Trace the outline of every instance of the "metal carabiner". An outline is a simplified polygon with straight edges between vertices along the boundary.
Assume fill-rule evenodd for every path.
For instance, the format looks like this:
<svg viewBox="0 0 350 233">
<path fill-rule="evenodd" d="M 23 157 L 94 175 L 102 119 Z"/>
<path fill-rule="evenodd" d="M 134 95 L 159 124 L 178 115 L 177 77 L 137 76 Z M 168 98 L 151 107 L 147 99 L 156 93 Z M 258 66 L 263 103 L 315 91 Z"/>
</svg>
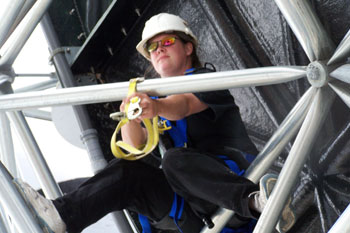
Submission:
<svg viewBox="0 0 350 233">
<path fill-rule="evenodd" d="M 131 99 L 130 102 L 127 112 L 127 118 L 130 120 L 136 119 L 138 117 L 142 114 L 142 109 L 139 104 L 141 101 L 141 99 L 140 98 L 136 96 Z"/>
<path fill-rule="evenodd" d="M 119 121 L 123 120 L 126 116 L 127 115 L 123 112 L 116 112 L 111 114 L 110 113 L 110 117 L 112 120 Z"/>
</svg>

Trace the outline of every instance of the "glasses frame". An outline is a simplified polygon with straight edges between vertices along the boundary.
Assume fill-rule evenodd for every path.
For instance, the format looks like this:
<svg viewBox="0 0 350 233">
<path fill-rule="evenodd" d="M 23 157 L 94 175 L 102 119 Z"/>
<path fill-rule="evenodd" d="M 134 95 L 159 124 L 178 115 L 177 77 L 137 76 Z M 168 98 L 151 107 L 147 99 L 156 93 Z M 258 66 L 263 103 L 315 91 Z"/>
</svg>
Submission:
<svg viewBox="0 0 350 233">
<path fill-rule="evenodd" d="M 176 40 L 182 40 L 179 37 L 175 36 L 169 36 L 167 37 L 166 37 L 160 40 L 151 42 L 152 43 L 147 42 L 144 47 L 145 50 L 150 54 L 158 49 L 159 45 L 159 41 L 162 47 L 168 47 L 174 45 L 176 42 Z M 174 41 L 174 42 L 168 45 L 165 45 L 165 41 L 169 40 L 170 38 L 175 40 Z M 155 48 L 152 50 L 149 49 L 149 48 L 152 44 L 156 44 Z"/>
</svg>

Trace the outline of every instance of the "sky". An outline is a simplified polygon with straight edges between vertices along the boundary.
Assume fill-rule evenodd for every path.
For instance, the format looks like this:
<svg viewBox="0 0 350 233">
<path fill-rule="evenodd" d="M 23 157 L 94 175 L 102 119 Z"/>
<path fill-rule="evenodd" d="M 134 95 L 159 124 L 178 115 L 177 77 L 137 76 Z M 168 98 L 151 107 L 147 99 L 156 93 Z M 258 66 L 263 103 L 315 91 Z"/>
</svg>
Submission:
<svg viewBox="0 0 350 233">
<path fill-rule="evenodd" d="M 26 118 L 30 128 L 39 146 L 41 151 L 49 166 L 54 177 L 58 182 L 79 177 L 85 177 L 93 175 L 88 156 L 85 150 L 77 146 L 73 145 L 64 138 L 60 134 L 55 125 L 62 126 L 62 122 L 55 122 L 30 118 Z M 40 26 L 38 26 L 27 42 L 13 65 L 14 70 L 16 74 L 48 74 L 54 71 L 54 67 L 48 62 L 49 54 L 46 40 L 43 34 Z M 23 179 L 35 188 L 39 188 L 39 183 L 29 162 L 25 151 L 22 146 L 20 138 L 16 134 L 15 130 L 12 130 L 12 135 L 16 159 L 20 169 L 20 173 Z M 83 231 L 83 233 L 93 233 L 97 232 L 112 233 L 117 233 L 111 216 L 108 216 L 99 222 Z M 16 77 L 12 85 L 14 90 L 29 85 L 47 80 L 49 78 L 41 77 Z M 80 141 L 80 133 L 77 126 L 68 125 L 67 128 L 74 129 L 69 132 L 71 137 L 75 137 L 76 141 Z M 0 50 L 0 56 L 6 49 L 6 43 Z M 6 7 L 1 7 L 0 12 L 0 16 L 3 14 Z M 73 116 L 68 119 L 73 119 L 68 121 L 64 119 L 65 123 L 74 122 Z M 42 109 L 50 112 L 53 110 L 49 107 Z M 60 113 L 61 109 L 54 109 L 54 112 Z"/>
<path fill-rule="evenodd" d="M 55 177 L 59 181 L 67 180 L 73 177 L 78 177 L 91 176 L 92 172 L 86 151 L 71 144 L 60 135 L 57 130 L 54 122 L 30 118 L 26 118 L 30 126 L 34 136 Z M 13 66 L 16 74 L 47 74 L 54 71 L 53 66 L 49 65 L 48 59 L 49 55 L 46 40 L 42 33 L 40 25 L 28 41 L 16 60 Z M 43 81 L 49 79 L 44 77 L 16 77 L 16 78 L 13 84 L 14 91 L 15 90 L 26 85 L 31 85 L 37 82 Z M 17 149 L 21 152 L 21 146 L 18 137 L 15 142 L 15 150 Z M 79 130 L 77 129 L 70 132 L 75 135 L 78 139 L 80 136 Z M 37 186 L 37 182 L 31 179 L 30 178 L 33 186 Z M 27 169 L 23 169 L 27 172 L 26 176 L 32 176 Z M 48 108 L 44 108 L 43 110 L 52 112 L 50 107 Z M 15 139 L 17 135 L 13 134 Z M 29 165 L 26 162 L 24 166 Z"/>
<path fill-rule="evenodd" d="M 91 176 L 92 172 L 86 151 L 71 144 L 61 136 L 56 129 L 55 124 L 49 121 L 27 118 L 28 123 L 41 150 L 49 165 L 52 170 L 53 174 L 57 181 L 61 181 L 77 177 Z M 46 40 L 39 25 L 28 40 L 15 61 L 13 68 L 16 74 L 48 74 L 54 72 L 54 67 L 48 63 L 49 54 Z M 32 171 L 18 137 L 13 129 L 12 137 L 13 135 L 15 153 L 22 169 L 23 177 L 26 180 L 34 187 L 40 187 Z M 30 85 L 50 79 L 47 77 L 16 77 L 12 86 L 14 90 L 29 85 Z M 13 0 L 1 0 L 2 6 L 0 9 L 0 16 L 6 16 L 5 12 L 7 8 L 6 4 L 8 4 Z M 0 48 L 0 55 L 3 55 L 13 38 L 10 37 L 4 46 Z M 72 132 L 79 141 L 79 129 Z M 52 108 L 46 108 L 43 110 L 51 112 Z M 79 169 L 76 168 L 79 164 Z M 2 26 L 1 21 L 0 26 Z"/>
</svg>

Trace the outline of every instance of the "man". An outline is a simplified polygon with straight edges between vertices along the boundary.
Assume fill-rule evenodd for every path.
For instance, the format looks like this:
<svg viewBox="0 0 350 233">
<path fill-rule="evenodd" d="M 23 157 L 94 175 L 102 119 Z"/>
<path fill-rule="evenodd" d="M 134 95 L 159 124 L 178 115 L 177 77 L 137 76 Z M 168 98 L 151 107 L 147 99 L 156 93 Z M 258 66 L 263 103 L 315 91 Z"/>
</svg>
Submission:
<svg viewBox="0 0 350 233">
<path fill-rule="evenodd" d="M 26 184 L 19 181 L 15 182 L 22 194 L 35 211 L 41 221 L 41 225 L 51 232 L 79 232 L 108 213 L 116 210 L 129 209 L 148 217 L 153 226 L 160 229 L 178 230 L 185 233 L 199 232 L 203 225 L 203 221 L 210 225 L 210 217 L 219 206 L 233 210 L 239 215 L 239 220 L 244 223 L 247 218 L 257 218 L 265 205 L 267 197 L 276 179 L 267 177 L 261 185 L 261 192 L 257 185 L 239 175 L 237 170 L 232 170 L 232 162 L 242 170 L 248 167 L 248 154 L 257 154 L 256 149 L 248 136 L 233 98 L 228 91 L 214 91 L 210 92 L 178 94 L 156 99 L 150 97 L 145 93 L 135 93 L 123 100 L 120 109 L 124 111 L 124 106 L 135 96 L 139 96 L 142 113 L 137 119 L 131 121 L 122 128 L 122 140 L 138 148 L 146 142 L 147 134 L 141 124 L 142 119 L 160 116 L 171 122 L 173 128 L 184 125 L 181 129 L 183 142 L 181 146 L 162 141 L 165 150 L 160 168 L 151 166 L 140 161 L 113 160 L 107 167 L 80 186 L 77 190 L 51 202 L 40 196 Z M 196 51 L 198 41 L 184 20 L 174 15 L 163 13 L 152 17 L 145 25 L 141 41 L 136 48 L 152 65 L 161 78 L 183 75 L 187 73 L 207 72 L 213 70 L 201 68 Z M 182 207 L 181 213 L 174 222 L 168 221 L 174 206 L 178 201 Z M 288 222 L 280 227 L 280 231 L 287 231 L 292 225 Z M 267 183 L 272 184 L 267 192 Z"/>
</svg>

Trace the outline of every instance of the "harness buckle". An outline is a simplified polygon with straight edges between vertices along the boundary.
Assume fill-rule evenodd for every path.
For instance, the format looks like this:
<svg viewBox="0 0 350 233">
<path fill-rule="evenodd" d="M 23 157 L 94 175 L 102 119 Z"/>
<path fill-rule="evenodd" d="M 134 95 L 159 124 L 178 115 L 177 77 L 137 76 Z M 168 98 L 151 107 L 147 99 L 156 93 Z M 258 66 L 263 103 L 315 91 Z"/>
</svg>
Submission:
<svg viewBox="0 0 350 233">
<path fill-rule="evenodd" d="M 171 126 L 167 126 L 167 120 L 159 120 L 158 123 L 158 129 L 161 134 L 162 134 L 166 131 L 171 129 L 172 128 Z"/>
</svg>

